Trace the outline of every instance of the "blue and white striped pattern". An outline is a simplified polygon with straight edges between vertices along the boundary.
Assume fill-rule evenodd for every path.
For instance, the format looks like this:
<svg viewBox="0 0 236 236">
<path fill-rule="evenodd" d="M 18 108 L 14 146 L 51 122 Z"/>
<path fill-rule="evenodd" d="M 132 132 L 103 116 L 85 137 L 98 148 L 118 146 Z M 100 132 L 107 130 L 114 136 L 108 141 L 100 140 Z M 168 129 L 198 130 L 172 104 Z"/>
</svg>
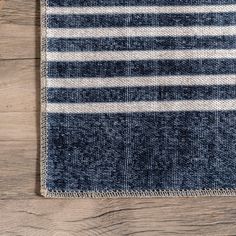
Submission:
<svg viewBox="0 0 236 236">
<path fill-rule="evenodd" d="M 194 160 L 202 160 L 211 156 L 210 144 L 214 146 L 213 140 L 203 147 L 202 140 L 192 135 L 191 141 L 184 141 L 186 137 L 179 134 L 186 131 L 186 136 L 193 132 L 200 132 L 200 122 L 207 121 L 204 127 L 210 132 L 218 127 L 229 126 L 231 139 L 235 138 L 236 121 L 232 113 L 236 112 L 236 0 L 48 0 L 45 7 L 46 25 L 44 33 L 46 38 L 45 59 L 46 67 L 44 88 L 46 98 L 45 111 L 47 115 L 47 144 L 48 148 L 46 156 L 48 168 L 44 189 L 60 192 L 61 196 L 71 192 L 78 196 L 85 193 L 106 191 L 110 193 L 116 191 L 123 192 L 142 191 L 188 190 L 232 188 L 236 187 L 230 181 L 224 185 L 222 180 L 213 182 L 207 174 L 201 177 L 210 180 L 206 183 L 198 179 L 201 183 L 196 183 L 194 177 L 200 178 L 196 169 L 187 169 L 194 172 L 189 181 L 179 185 L 171 182 L 179 181 L 177 171 L 184 172 L 180 164 L 179 170 L 174 170 L 184 154 L 178 148 L 169 150 L 164 136 L 158 137 L 161 144 L 158 155 L 172 160 L 174 165 L 166 171 L 168 182 L 159 172 L 155 174 L 163 179 L 154 181 L 154 177 L 141 184 L 137 177 L 144 178 L 154 167 L 155 155 L 150 154 L 159 144 L 152 143 L 147 152 L 141 155 L 149 164 L 147 168 L 144 163 L 135 160 L 135 150 L 128 146 L 135 145 L 122 124 L 124 116 L 132 116 L 129 121 L 131 124 L 143 127 L 149 122 L 155 131 L 164 134 L 167 123 L 162 127 L 149 121 L 144 121 L 136 114 L 158 121 L 159 118 L 150 118 L 153 114 L 168 117 L 182 117 L 174 123 L 169 122 L 171 129 L 176 131 L 173 143 L 192 146 L 196 153 L 185 154 Z M 129 150 L 120 157 L 124 164 L 124 171 L 118 170 L 122 179 L 118 187 L 105 181 L 118 168 L 119 158 L 115 159 L 115 163 L 107 162 L 100 170 L 95 161 L 108 155 L 103 149 L 112 148 L 111 155 L 116 156 L 123 148 Z M 124 129 L 126 140 L 121 146 L 109 146 L 115 139 L 114 135 L 102 145 L 99 135 L 110 135 L 100 133 L 99 128 L 106 123 L 111 134 L 116 135 Z M 58 158 L 67 159 L 69 154 L 75 158 L 70 173 L 63 167 L 58 164 Z M 76 175 L 74 167 L 81 157 L 87 164 L 83 167 L 90 171 L 88 175 L 80 169 L 80 174 Z M 84 128 L 96 141 L 87 140 L 81 130 L 75 130 L 79 123 L 84 123 Z M 187 130 L 183 126 L 185 114 L 196 121 L 196 126 L 186 124 Z M 89 116 L 96 116 L 98 127 L 90 132 L 87 125 L 92 126 Z M 101 145 L 95 158 L 90 155 L 89 147 L 92 151 L 94 145 Z M 148 172 L 128 176 L 129 171 L 136 168 Z M 213 158 L 218 158 L 222 152 L 213 148 Z M 77 148 L 80 142 L 84 143 L 86 151 Z M 148 140 L 149 134 L 137 131 L 136 137 L 142 133 Z M 140 141 L 144 150 L 150 144 Z M 225 144 L 225 153 L 232 148 Z M 231 154 L 231 158 L 236 158 L 235 152 Z M 111 125 L 113 118 L 118 122 Z M 74 118 L 78 123 L 75 127 Z M 220 131 L 214 130 L 213 135 Z M 70 131 L 74 136 L 70 138 Z M 86 119 L 90 120 L 86 125 Z M 204 140 L 208 137 L 203 135 Z M 222 138 L 222 134 L 217 134 Z"/>
<path fill-rule="evenodd" d="M 227 102 L 231 108 L 235 98 L 236 66 L 236 10 L 234 1 L 191 1 L 190 5 L 185 1 L 67 1 L 49 0 L 47 10 L 47 31 L 48 41 L 47 45 L 48 79 L 49 88 L 48 95 L 50 104 L 60 102 L 62 107 L 69 103 L 88 103 L 131 102 L 169 100 L 167 101 L 182 100 L 181 110 L 185 110 L 185 105 L 191 100 L 221 100 L 224 108 Z M 211 106 L 214 111 L 222 106 Z M 224 94 L 217 96 L 218 88 Z M 210 108 L 197 106 L 198 110 Z M 84 112 L 75 104 L 79 111 Z M 139 104 L 135 104 L 138 110 Z"/>
</svg>

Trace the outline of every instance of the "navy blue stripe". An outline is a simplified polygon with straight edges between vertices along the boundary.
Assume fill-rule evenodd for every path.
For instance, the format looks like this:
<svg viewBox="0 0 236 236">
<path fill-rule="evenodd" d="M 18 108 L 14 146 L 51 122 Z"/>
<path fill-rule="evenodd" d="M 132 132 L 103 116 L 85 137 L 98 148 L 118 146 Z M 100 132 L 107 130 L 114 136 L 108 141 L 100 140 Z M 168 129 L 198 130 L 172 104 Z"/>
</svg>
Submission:
<svg viewBox="0 0 236 236">
<path fill-rule="evenodd" d="M 48 136 L 47 185 L 49 191 L 53 190 L 72 191 L 97 191 L 128 190 L 153 190 L 172 189 L 177 190 L 186 189 L 219 189 L 223 188 L 236 189 L 236 152 L 235 148 L 236 138 L 236 111 L 225 111 L 203 112 L 194 112 L 135 113 L 117 114 L 67 114 L 47 113 L 48 127 Z"/>
<path fill-rule="evenodd" d="M 229 49 L 236 48 L 236 36 L 208 36 L 204 37 L 196 36 L 191 37 L 133 37 L 129 38 L 125 37 L 109 38 L 49 38 L 47 43 L 48 51 L 55 52 L 94 51 L 112 51 L 135 50 L 173 50 L 196 49 Z"/>
<path fill-rule="evenodd" d="M 109 27 L 136 27 L 155 26 L 159 27 L 170 26 L 216 26 L 236 25 L 236 13 L 232 12 L 226 13 L 216 13 L 182 14 L 116 14 L 108 15 L 110 14 L 90 15 L 48 15 L 48 28 L 86 28 Z"/>
<path fill-rule="evenodd" d="M 129 87 L 107 88 L 52 88 L 48 88 L 48 102 L 53 103 L 86 103 L 93 102 L 91 103 L 102 102 L 113 102 L 154 101 L 161 101 L 165 100 L 169 101 L 174 100 L 199 100 L 222 99 L 236 99 L 236 85 L 224 85 L 220 86 L 214 85 L 216 86 L 161 86 L 139 87 Z"/>
<path fill-rule="evenodd" d="M 48 5 L 52 7 L 77 7 L 98 6 L 148 6 L 171 6 L 192 5 L 221 5 L 236 4 L 236 0 L 48 0 Z"/>
<path fill-rule="evenodd" d="M 97 61 L 79 62 L 75 61 L 69 62 L 53 62 L 55 61 L 48 62 L 47 76 L 51 78 L 65 78 L 88 77 L 102 77 L 131 76 L 155 76 L 178 75 L 216 74 L 236 74 L 236 59 L 205 59 L 203 60 L 149 60 L 141 61 L 143 60 L 135 61 Z"/>
</svg>

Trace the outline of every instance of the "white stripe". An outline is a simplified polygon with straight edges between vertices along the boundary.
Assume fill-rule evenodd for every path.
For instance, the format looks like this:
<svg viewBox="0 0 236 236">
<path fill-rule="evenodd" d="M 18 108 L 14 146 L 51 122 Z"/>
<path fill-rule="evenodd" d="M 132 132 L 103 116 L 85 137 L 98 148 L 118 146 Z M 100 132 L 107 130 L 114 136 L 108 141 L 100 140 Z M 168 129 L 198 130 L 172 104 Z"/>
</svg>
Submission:
<svg viewBox="0 0 236 236">
<path fill-rule="evenodd" d="M 90 37 L 96 38 L 97 37 L 133 37 L 140 36 L 149 37 L 174 36 L 172 37 L 179 36 L 209 36 L 232 35 L 236 35 L 236 26 L 204 26 L 200 27 L 195 25 L 194 27 L 133 27 L 111 28 L 87 28 L 73 29 L 63 28 L 58 29 L 48 28 L 47 31 L 47 37 L 52 38 L 72 38 L 77 37 L 81 38 Z"/>
<path fill-rule="evenodd" d="M 218 49 L 207 50 L 165 50 L 143 51 L 101 51 L 93 52 L 95 51 L 89 52 L 48 52 L 47 55 L 47 60 L 50 61 L 112 61 L 125 60 L 129 61 L 134 60 L 146 60 L 167 59 L 171 59 L 175 60 L 182 59 L 211 59 L 215 58 L 219 59 L 224 58 L 236 58 L 236 49 L 227 50 L 223 49 Z"/>
<path fill-rule="evenodd" d="M 140 102 L 118 103 L 84 103 L 80 104 L 64 103 L 47 103 L 47 112 L 54 113 L 112 113 L 135 112 L 153 112 L 186 111 L 203 111 L 232 110 L 236 110 L 236 100 L 187 100 L 183 101 L 166 101 L 144 102 Z"/>
<path fill-rule="evenodd" d="M 175 13 L 179 14 L 190 13 L 209 13 L 228 12 L 232 12 L 236 10 L 236 4 L 231 4 L 233 5 L 222 5 L 200 6 L 132 6 L 126 7 L 128 6 L 102 7 L 51 7 L 47 8 L 47 14 L 63 14 L 61 15 L 70 14 L 125 14 L 152 13 L 163 13 L 170 14 Z"/>
<path fill-rule="evenodd" d="M 47 87 L 62 88 L 89 88 L 112 87 L 126 87 L 157 86 L 175 86 L 179 85 L 185 86 L 206 85 L 236 85 L 236 75 L 235 74 L 231 75 L 213 75 L 191 76 L 173 76 L 169 77 L 169 76 L 158 77 L 152 76 L 154 77 L 127 77 L 105 78 L 72 78 L 74 79 L 68 78 L 63 79 L 57 78 L 51 79 L 47 79 Z"/>
</svg>

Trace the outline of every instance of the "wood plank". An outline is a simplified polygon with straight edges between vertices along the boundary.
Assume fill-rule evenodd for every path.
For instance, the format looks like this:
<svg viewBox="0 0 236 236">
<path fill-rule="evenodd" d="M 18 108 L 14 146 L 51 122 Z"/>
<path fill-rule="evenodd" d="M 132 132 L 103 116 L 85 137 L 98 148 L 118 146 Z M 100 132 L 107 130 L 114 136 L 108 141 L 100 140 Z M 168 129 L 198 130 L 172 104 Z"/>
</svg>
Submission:
<svg viewBox="0 0 236 236">
<path fill-rule="evenodd" d="M 0 217 L 0 235 L 22 235 L 26 236 L 35 235 L 54 235 L 61 236 L 78 235 L 82 236 L 93 235 L 141 235 L 145 236 L 168 235 L 210 235 L 214 236 L 231 235 L 235 235 L 236 229 L 236 224 L 235 222 L 236 212 L 235 208 L 236 198 L 207 198 L 181 198 L 159 199 L 104 199 L 58 200 L 45 199 L 25 200 L 8 200 L 0 201 L 0 206 L 1 210 Z"/>
<path fill-rule="evenodd" d="M 35 112 L 7 112 L 5 113 L 0 113 L 0 141 L 17 141 L 30 140 L 30 141 L 39 139 L 39 114 Z"/>
<path fill-rule="evenodd" d="M 22 1 L 14 0 L 5 0 L 1 2 L 0 9 L 0 59 L 14 59 L 35 58 L 39 58 L 40 50 L 39 52 L 40 38 L 39 15 L 39 1 L 34 1 L 26 0 Z"/>
<path fill-rule="evenodd" d="M 39 101 L 40 79 L 39 70 L 40 64 L 39 60 L 5 60 L 0 62 L 0 73 L 1 77 L 0 82 L 0 101 L 2 101 L 0 104 L 0 112 L 8 112 L 15 111 L 13 112 L 19 111 L 24 112 L 35 111 L 39 111 Z"/>
<path fill-rule="evenodd" d="M 36 196 L 37 193 L 39 193 L 39 158 L 38 143 L 35 139 L 34 141 L 0 141 L 0 199 L 17 199 L 30 198 Z"/>
<path fill-rule="evenodd" d="M 35 32 L 33 27 L 18 26 L 14 26 L 10 25 L 6 24 L 8 25 L 0 25 L 0 32 L 5 35 L 7 36 L 0 36 L 0 60 L 3 59 L 26 59 L 39 58 L 39 48 L 37 45 L 40 43 L 36 43 L 36 39 L 39 40 L 37 36 L 35 36 Z M 16 33 L 19 34 L 15 37 L 12 37 L 10 31 L 22 32 L 22 36 L 20 36 L 20 33 Z M 26 35 L 30 33 L 28 32 L 32 32 L 29 37 Z"/>
<path fill-rule="evenodd" d="M 24 25 L 30 25 L 34 26 L 35 25 L 39 26 L 40 24 L 40 1 L 36 0 L 20 0 L 22 1 L 16 0 L 0 0 L 0 24 L 6 24 L 11 23 L 9 24 Z"/>
</svg>

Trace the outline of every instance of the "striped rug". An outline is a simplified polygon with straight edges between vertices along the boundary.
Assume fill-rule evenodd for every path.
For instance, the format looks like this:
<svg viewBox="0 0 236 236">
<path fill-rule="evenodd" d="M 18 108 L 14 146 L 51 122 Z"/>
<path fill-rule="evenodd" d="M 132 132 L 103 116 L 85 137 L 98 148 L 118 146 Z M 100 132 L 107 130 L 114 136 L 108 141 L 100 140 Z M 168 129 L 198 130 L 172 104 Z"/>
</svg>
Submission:
<svg viewBox="0 0 236 236">
<path fill-rule="evenodd" d="M 41 194 L 47 197 L 131 197 L 221 195 L 236 195 L 236 0 L 41 0 L 42 18 L 42 42 L 41 151 Z"/>
</svg>

